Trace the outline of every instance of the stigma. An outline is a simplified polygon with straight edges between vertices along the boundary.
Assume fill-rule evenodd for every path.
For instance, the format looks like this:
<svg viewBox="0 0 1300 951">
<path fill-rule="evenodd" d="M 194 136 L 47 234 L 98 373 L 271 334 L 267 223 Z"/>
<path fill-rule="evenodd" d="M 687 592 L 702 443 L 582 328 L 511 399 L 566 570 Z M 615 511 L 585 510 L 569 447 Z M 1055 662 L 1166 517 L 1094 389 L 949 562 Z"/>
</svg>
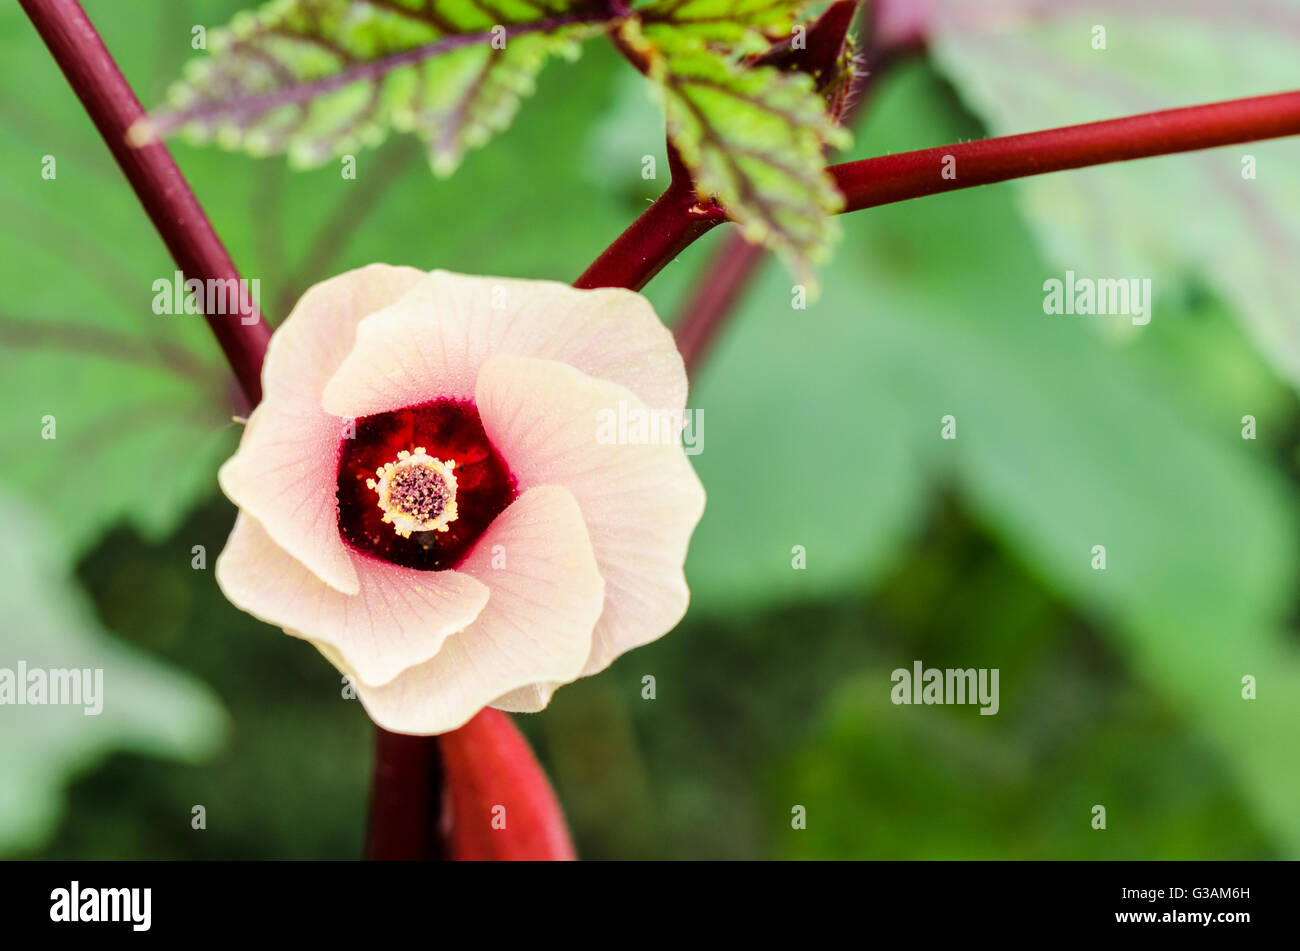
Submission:
<svg viewBox="0 0 1300 951">
<path fill-rule="evenodd" d="M 457 519 L 455 460 L 443 461 L 427 454 L 423 447 L 416 447 L 413 452 L 399 451 L 397 458 L 376 470 L 377 479 L 366 479 L 366 485 L 378 495 L 377 504 L 383 513 L 381 521 L 391 524 L 397 535 L 408 539 L 413 532 L 447 532 L 450 523 Z"/>
</svg>

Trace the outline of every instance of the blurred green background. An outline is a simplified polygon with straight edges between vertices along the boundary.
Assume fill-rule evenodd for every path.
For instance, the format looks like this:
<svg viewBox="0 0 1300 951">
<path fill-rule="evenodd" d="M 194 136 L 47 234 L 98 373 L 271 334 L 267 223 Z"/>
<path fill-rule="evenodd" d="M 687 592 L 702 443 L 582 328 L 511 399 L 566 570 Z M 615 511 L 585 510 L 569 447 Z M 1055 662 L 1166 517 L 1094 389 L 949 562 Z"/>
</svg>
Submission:
<svg viewBox="0 0 1300 951">
<path fill-rule="evenodd" d="M 689 405 L 704 411 L 704 451 L 694 459 L 710 497 L 687 567 L 695 603 L 677 631 L 562 691 L 544 714 L 517 718 L 552 776 L 585 858 L 1268 858 L 1300 856 L 1300 656 L 1296 639 L 1300 412 L 1293 386 L 1300 147 L 1293 139 L 943 195 L 849 216 L 819 299 L 792 310 L 790 276 L 769 260 L 693 386 Z M 219 594 L 210 570 L 234 519 L 214 474 L 237 440 L 234 388 L 202 318 L 154 316 L 151 284 L 174 266 L 21 10 L 0 10 L 1 181 L 0 428 L 6 532 L 0 667 L 43 656 L 73 665 L 98 650 L 109 686 L 134 676 L 129 709 L 90 726 L 78 713 L 41 726 L 0 706 L 0 855 L 44 858 L 352 858 L 360 855 L 373 728 L 318 653 L 235 610 Z M 372 261 L 571 281 L 665 184 L 641 179 L 642 155 L 663 156 L 662 122 L 638 78 L 598 41 L 574 64 L 551 64 L 515 124 L 444 182 L 432 178 L 417 142 L 399 136 L 358 157 L 358 179 L 174 143 L 176 157 L 273 323 L 311 282 Z M 885 75 L 856 132 L 855 157 L 1283 88 L 1295 34 L 1252 46 L 1219 22 L 1167 22 L 1158 39 L 1109 14 L 1114 58 L 1068 60 L 1089 13 L 1067 20 L 1006 27 L 986 41 L 965 38 L 956 19 L 932 50 Z M 188 56 L 191 24 L 222 24 L 243 4 L 226 0 L 91 0 L 86 7 L 145 104 L 157 103 Z M 1083 275 L 1153 277 L 1157 295 L 1150 326 L 1042 315 L 1042 282 L 1071 268 Z M 988 718 L 965 706 L 892 706 L 890 672 L 917 659 L 932 667 L 999 667 L 1002 710 Z M 722 238 L 717 232 L 682 254 L 646 290 L 670 322 Z M 1244 153 L 1258 157 L 1259 179 L 1240 179 Z M 939 439 L 944 414 L 957 417 L 958 439 Z M 1107 570 L 1090 569 L 1094 544 L 1107 546 Z M 1258 699 L 1242 700 L 1242 676 L 1258 678 Z M 1093 804 L 1106 805 L 1107 829 L 1091 828 Z M 1257 418 L 1258 440 L 1241 439 L 1245 414 Z M 57 418 L 58 439 L 40 439 L 45 415 Z M 807 829 L 791 829 L 793 806 L 807 807 Z M 207 808 L 206 830 L 191 829 L 193 805 Z M 807 569 L 791 569 L 794 545 L 806 547 Z M 41 178 L 43 156 L 57 158 L 57 178 Z M 656 699 L 641 699 L 645 675 L 656 677 Z"/>
</svg>

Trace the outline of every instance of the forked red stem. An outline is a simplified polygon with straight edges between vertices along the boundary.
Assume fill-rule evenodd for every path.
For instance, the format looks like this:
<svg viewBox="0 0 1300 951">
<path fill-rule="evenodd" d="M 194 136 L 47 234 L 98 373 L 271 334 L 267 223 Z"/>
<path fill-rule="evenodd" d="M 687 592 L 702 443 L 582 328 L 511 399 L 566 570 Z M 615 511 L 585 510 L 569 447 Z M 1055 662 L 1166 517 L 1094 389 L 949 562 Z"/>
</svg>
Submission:
<svg viewBox="0 0 1300 951">
<path fill-rule="evenodd" d="M 638 291 L 668 263 L 693 242 L 726 219 L 725 213 L 714 205 L 702 205 L 685 179 L 675 179 L 654 203 L 633 222 L 593 263 L 574 283 L 576 288 L 621 287 Z"/>
<path fill-rule="evenodd" d="M 1043 131 L 962 143 L 839 164 L 828 169 L 845 196 L 847 212 L 939 193 L 1051 172 L 1300 134 L 1300 90 L 1170 110 Z M 670 210 L 702 206 L 677 194 L 671 206 L 650 209 L 635 221 L 579 280 L 578 286 L 625 286 L 637 289 L 701 233 L 718 224 L 723 212 L 709 210 L 707 225 Z M 953 178 L 944 178 L 945 157 L 952 156 Z M 627 249 L 627 257 L 610 254 L 614 248 Z M 660 201 L 680 186 L 675 181 Z"/>
</svg>

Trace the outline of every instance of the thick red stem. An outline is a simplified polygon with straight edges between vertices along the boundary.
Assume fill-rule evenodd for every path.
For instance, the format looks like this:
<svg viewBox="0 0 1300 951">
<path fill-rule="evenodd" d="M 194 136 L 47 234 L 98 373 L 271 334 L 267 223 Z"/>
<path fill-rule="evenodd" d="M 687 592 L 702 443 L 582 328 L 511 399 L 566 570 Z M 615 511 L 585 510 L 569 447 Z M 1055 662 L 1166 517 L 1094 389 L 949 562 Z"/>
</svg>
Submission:
<svg viewBox="0 0 1300 951">
<path fill-rule="evenodd" d="M 437 738 L 444 778 L 439 834 L 445 856 L 458 860 L 573 860 L 576 854 L 558 801 L 547 777 L 508 714 L 487 707 L 461 728 Z"/>
<path fill-rule="evenodd" d="M 158 143 L 135 149 L 126 144 L 127 131 L 145 112 L 77 0 L 19 0 L 118 163 L 186 279 L 229 281 L 239 279 L 239 274 L 165 145 Z M 260 367 L 271 332 L 255 305 L 251 313 L 211 314 L 205 315 L 251 406 L 260 401 Z"/>
<path fill-rule="evenodd" d="M 400 735 L 378 728 L 365 855 L 370 860 L 572 860 L 576 854 L 555 792 L 528 744 L 507 714 L 487 707 L 459 729 L 435 737 Z"/>
<path fill-rule="evenodd" d="M 434 738 L 396 734 L 377 727 L 364 857 L 371 860 L 404 861 L 437 859 L 443 857 L 436 824 L 441 783 L 441 766 Z"/>
</svg>

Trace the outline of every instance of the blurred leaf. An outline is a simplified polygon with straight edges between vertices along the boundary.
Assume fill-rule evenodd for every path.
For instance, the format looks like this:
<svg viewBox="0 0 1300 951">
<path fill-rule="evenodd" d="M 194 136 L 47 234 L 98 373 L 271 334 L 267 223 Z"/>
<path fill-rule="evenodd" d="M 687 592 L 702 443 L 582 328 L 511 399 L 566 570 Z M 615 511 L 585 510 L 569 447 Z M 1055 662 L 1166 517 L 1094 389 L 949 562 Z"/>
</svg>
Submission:
<svg viewBox="0 0 1300 951">
<path fill-rule="evenodd" d="M 1009 0 L 993 9 L 973 0 L 938 0 L 930 49 L 969 105 L 988 122 L 994 134 L 1007 134 L 1292 89 L 1296 84 L 1297 36 L 1300 32 L 1300 0 L 1246 0 L 1233 4 L 1112 5 L 1100 10 L 1064 0 Z M 1161 308 L 1191 276 L 1200 276 L 1230 303 L 1263 356 L 1294 384 L 1300 384 L 1300 204 L 1300 141 L 1293 138 L 1024 179 L 1016 184 L 1019 205 L 1049 257 L 1060 267 L 1088 276 L 1152 278 L 1159 321 Z M 1095 30 L 1104 30 L 1105 49 L 1094 49 Z M 1251 156 L 1257 178 L 1245 176 L 1245 157 Z M 1169 209 L 1195 206 L 1195 214 L 1171 214 Z"/>
<path fill-rule="evenodd" d="M 623 197 L 639 205 L 628 205 L 634 214 L 663 191 L 669 175 L 664 113 L 653 88 L 637 72 L 624 69 L 610 81 L 614 99 L 612 107 L 595 119 L 584 149 L 583 171 L 602 197 Z M 647 156 L 654 160 L 652 169 L 648 169 Z"/>
<path fill-rule="evenodd" d="M 215 468 L 237 441 L 237 428 L 229 419 L 237 404 L 230 374 L 201 315 L 154 313 L 154 281 L 173 281 L 174 269 L 146 216 L 19 7 L 0 8 L 0 57 L 10 88 L 25 87 L 23 99 L 10 95 L 0 124 L 8 146 L 0 154 L 0 212 L 8 226 L 0 232 L 0 254 L 7 293 L 0 311 L 0 438 L 9 449 L 0 481 L 53 517 L 45 530 L 71 557 L 82 553 L 112 524 L 125 518 L 151 538 L 163 537 L 192 503 L 213 491 Z M 153 59 L 147 39 L 134 27 L 130 49 Z M 49 158 L 55 177 L 42 176 Z"/>
<path fill-rule="evenodd" d="M 1202 741 L 1149 698 L 1129 688 L 1086 682 L 1065 665 L 1051 660 L 1028 672 L 1039 681 L 1031 706 L 1001 710 L 995 717 L 980 716 L 975 707 L 895 706 L 889 700 L 891 670 L 881 667 L 847 677 L 827 700 L 822 722 L 812 741 L 772 771 L 772 789 L 768 799 L 768 830 L 777 853 L 789 858 L 918 860 L 1017 859 L 1243 859 L 1270 855 L 1260 830 L 1243 815 L 1239 800 L 1224 783 Z M 793 829 L 790 820 L 794 804 L 806 809 L 806 829 Z M 1092 829 L 1092 807 L 1106 807 L 1107 829 Z M 1040 726 L 1045 714 L 1053 721 L 1049 730 Z"/>
<path fill-rule="evenodd" d="M 32 858 L 148 860 L 355 859 L 362 856 L 365 811 L 374 753 L 374 727 L 337 671 L 315 652 L 301 652 L 301 643 L 241 612 L 224 598 L 209 571 L 191 570 L 189 551 L 196 542 L 215 553 L 228 537 L 233 514 L 230 502 L 215 499 L 194 512 L 169 537 L 151 544 L 126 527 L 114 530 L 78 564 L 78 579 L 93 599 L 104 624 L 124 641 L 192 674 L 215 689 L 228 713 L 230 732 L 219 754 L 196 765 L 184 765 L 130 755 L 116 755 L 69 787 L 66 815 L 55 838 Z M 195 803 L 207 807 L 208 828 L 195 831 L 189 816 Z M 157 632 L 165 610 L 172 634 L 161 639 Z M 160 598 L 155 588 L 161 580 L 167 589 L 183 586 Z M 139 596 L 143 584 L 151 597 Z"/>
<path fill-rule="evenodd" d="M 67 575 L 60 553 L 47 537 L 47 528 L 30 514 L 29 506 L 0 495 L 0 519 L 6 527 L 0 538 L 0 601 L 6 605 L 6 632 L 0 644 L 0 668 L 16 675 L 21 661 L 28 671 L 57 669 L 102 670 L 102 690 L 89 705 L 83 693 L 80 705 L 0 705 L 0 854 L 33 848 L 53 833 L 62 810 L 63 788 L 70 778 L 87 770 L 113 750 L 130 750 L 155 756 L 191 761 L 212 753 L 224 729 L 225 715 L 214 695 L 199 682 L 113 639 L 101 628 L 88 601 Z M 99 714 L 87 712 L 101 706 Z"/>
<path fill-rule="evenodd" d="M 47 530 L 70 556 L 81 552 L 119 518 L 126 517 L 151 537 L 161 537 L 192 502 L 210 492 L 215 468 L 233 446 L 235 427 L 222 409 L 225 394 L 210 374 L 180 375 L 183 366 L 206 367 L 208 360 L 171 357 L 151 346 L 166 341 L 162 334 L 141 341 L 113 335 L 113 345 L 96 346 L 97 327 L 86 321 L 51 321 L 43 317 L 20 321 L 0 314 L 0 398 L 6 410 L 0 416 L 0 437 L 11 449 L 2 480 L 25 495 L 30 504 L 55 516 Z M 141 358 L 119 358 L 117 341 Z M 156 321 L 202 319 L 155 317 Z M 113 312 L 111 304 L 100 316 Z"/>
<path fill-rule="evenodd" d="M 555 750 L 556 778 L 584 858 L 626 856 L 636 830 L 647 839 L 639 854 L 676 859 L 1051 857 L 1269 858 L 1278 853 L 1267 829 L 1253 817 L 1231 771 L 1190 720 L 1154 690 L 1137 683 L 1105 640 L 964 513 L 945 492 L 919 532 L 921 539 L 868 599 L 839 594 L 745 617 L 692 615 L 671 635 L 621 658 L 606 676 L 582 681 L 560 691 L 540 723 Z M 923 657 L 929 666 L 967 666 L 977 656 L 1000 668 L 1000 713 L 989 718 L 965 707 L 896 707 L 889 702 L 890 669 Z M 628 755 L 643 760 L 653 795 L 650 805 L 625 792 Z M 634 718 L 637 740 L 633 750 L 619 750 L 622 731 L 607 729 L 623 715 Z M 1105 802 L 1112 822 L 1104 836 L 1090 830 L 1091 805 Z M 571 739 L 564 743 L 555 720 L 588 723 Z M 808 829 L 791 829 L 792 806 L 807 807 Z M 610 798 L 609 816 L 573 805 Z M 656 676 L 657 698 L 643 697 L 645 674 Z M 563 767 L 576 761 L 586 768 L 570 783 Z"/>
<path fill-rule="evenodd" d="M 577 56 L 576 41 L 589 33 L 591 24 L 611 18 L 602 5 L 588 0 L 462 0 L 434 5 L 421 0 L 273 0 L 254 12 L 239 13 L 226 28 L 213 30 L 207 38 L 209 55 L 193 62 L 169 94 L 171 107 L 156 111 L 136 133 L 141 138 L 183 129 L 194 143 L 214 139 L 225 148 L 243 148 L 255 155 L 287 152 L 295 165 L 308 168 L 381 141 L 390 127 L 418 134 L 427 144 L 434 171 L 445 177 L 453 172 L 466 152 L 510 125 L 522 97 L 531 94 L 537 73 L 551 55 Z"/>
<path fill-rule="evenodd" d="M 670 138 L 690 171 L 700 193 L 717 198 L 752 241 L 764 243 L 780 254 L 804 283 L 816 283 L 812 265 L 825 260 L 839 226 L 828 216 L 842 206 L 842 197 L 824 170 L 825 148 L 846 146 L 849 134 L 835 124 L 812 76 L 768 66 L 745 65 L 735 54 L 765 51 L 773 38 L 787 36 L 801 3 L 755 2 L 737 5 L 702 0 L 683 4 L 657 3 L 638 10 L 642 20 L 625 23 L 620 37 L 644 59 L 661 98 Z"/>
<path fill-rule="evenodd" d="M 1135 671 L 1188 713 L 1217 743 L 1262 816 L 1300 853 L 1300 817 L 1286 802 L 1300 783 L 1300 760 L 1287 733 L 1300 718 L 1300 660 L 1282 632 L 1297 569 L 1296 494 L 1259 443 L 1241 440 L 1240 417 L 1258 411 L 1264 428 L 1283 427 L 1295 407 L 1272 415 L 1226 391 L 1215 406 L 1200 403 L 1201 369 L 1175 341 L 1202 332 L 1170 307 L 1123 345 L 1097 332 L 1094 321 L 1044 317 L 1041 287 L 1050 274 L 1015 215 L 1007 188 L 989 188 L 883 208 L 852 218 L 847 244 L 828 271 L 826 297 L 806 314 L 792 313 L 790 290 L 770 272 L 753 290 L 691 399 L 708 421 L 698 466 L 711 502 L 693 542 L 688 569 L 697 608 L 732 611 L 878 579 L 905 543 L 933 484 L 954 483 L 966 504 L 1051 587 L 1105 626 Z M 944 93 L 922 73 L 909 72 L 880 101 L 865 134 L 880 151 L 950 141 L 970 132 L 945 120 Z M 1248 673 L 1272 682 L 1267 697 L 1244 702 L 1239 680 Z M 1199 215 L 1203 200 L 1166 204 L 1163 214 L 1178 221 Z M 1091 571 L 1091 549 L 1101 543 L 1108 549 L 1108 570 Z M 940 439 L 943 416 L 955 416 L 958 439 Z M 791 550 L 806 547 L 806 570 L 794 570 Z"/>
</svg>

